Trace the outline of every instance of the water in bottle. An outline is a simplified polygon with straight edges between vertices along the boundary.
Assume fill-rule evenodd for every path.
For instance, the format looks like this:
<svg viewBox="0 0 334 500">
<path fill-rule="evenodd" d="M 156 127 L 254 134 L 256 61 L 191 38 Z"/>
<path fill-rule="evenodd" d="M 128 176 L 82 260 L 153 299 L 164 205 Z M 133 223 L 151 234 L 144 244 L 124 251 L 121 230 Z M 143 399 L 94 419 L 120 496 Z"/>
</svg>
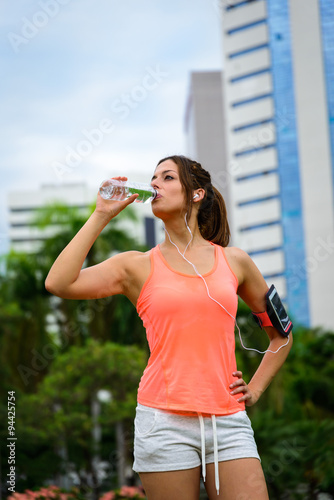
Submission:
<svg viewBox="0 0 334 500">
<path fill-rule="evenodd" d="M 141 203 L 146 203 L 151 201 L 155 198 L 157 194 L 156 190 L 149 185 L 145 184 L 126 181 L 122 181 L 114 179 L 109 179 L 103 181 L 100 186 L 99 191 L 102 198 L 109 200 L 118 200 L 116 201 L 124 200 L 128 198 L 133 194 L 138 193 L 139 195 L 135 201 Z"/>
</svg>

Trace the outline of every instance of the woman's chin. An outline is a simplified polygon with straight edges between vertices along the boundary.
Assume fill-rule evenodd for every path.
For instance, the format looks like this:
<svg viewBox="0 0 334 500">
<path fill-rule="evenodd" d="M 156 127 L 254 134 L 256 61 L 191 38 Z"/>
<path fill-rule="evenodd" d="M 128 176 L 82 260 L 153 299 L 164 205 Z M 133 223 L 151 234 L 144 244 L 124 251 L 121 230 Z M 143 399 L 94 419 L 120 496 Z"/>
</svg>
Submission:
<svg viewBox="0 0 334 500">
<path fill-rule="evenodd" d="M 158 203 L 156 202 L 154 203 L 152 203 L 151 209 L 154 216 L 160 218 L 165 214 L 166 216 L 166 211 L 162 208 L 164 207 L 159 207 Z"/>
</svg>

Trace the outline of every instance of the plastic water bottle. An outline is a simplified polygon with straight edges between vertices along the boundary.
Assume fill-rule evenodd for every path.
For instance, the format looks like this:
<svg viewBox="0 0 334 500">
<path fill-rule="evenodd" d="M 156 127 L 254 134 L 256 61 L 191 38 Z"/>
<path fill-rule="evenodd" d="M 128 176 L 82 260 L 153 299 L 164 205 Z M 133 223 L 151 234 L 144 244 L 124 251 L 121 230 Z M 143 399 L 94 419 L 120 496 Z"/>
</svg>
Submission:
<svg viewBox="0 0 334 500">
<path fill-rule="evenodd" d="M 124 200 L 128 198 L 133 194 L 138 193 L 139 195 L 135 201 L 139 203 L 147 203 L 153 200 L 157 196 L 157 191 L 149 185 L 145 184 L 126 181 L 122 181 L 114 179 L 107 179 L 102 182 L 99 189 L 99 192 L 102 198 L 108 200 L 118 200 L 116 201 Z"/>
</svg>

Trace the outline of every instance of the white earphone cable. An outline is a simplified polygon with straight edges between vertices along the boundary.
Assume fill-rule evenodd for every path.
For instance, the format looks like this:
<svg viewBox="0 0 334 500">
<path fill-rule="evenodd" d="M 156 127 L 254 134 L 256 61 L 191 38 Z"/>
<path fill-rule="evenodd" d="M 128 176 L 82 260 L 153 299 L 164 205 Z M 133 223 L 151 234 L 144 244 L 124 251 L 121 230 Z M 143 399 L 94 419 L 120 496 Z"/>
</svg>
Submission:
<svg viewBox="0 0 334 500">
<path fill-rule="evenodd" d="M 268 349 L 264 351 L 260 351 L 254 348 L 250 348 L 246 347 L 243 343 L 239 326 L 238 326 L 236 318 L 220 303 L 210 295 L 209 289 L 205 279 L 197 270 L 194 264 L 185 257 L 185 253 L 193 239 L 193 235 L 187 223 L 186 216 L 185 214 L 185 223 L 188 231 L 190 232 L 191 238 L 182 254 L 177 245 L 172 241 L 168 232 L 164 226 L 164 229 L 168 237 L 171 244 L 176 248 L 178 252 L 184 260 L 192 266 L 196 274 L 201 278 L 204 283 L 207 293 L 208 297 L 223 309 L 234 321 L 237 328 L 241 344 L 244 349 L 248 350 L 255 351 L 260 354 L 265 354 L 266 352 L 270 352 L 274 354 L 278 352 L 282 348 L 286 346 L 289 342 L 289 336 L 286 343 L 282 345 L 275 351 Z"/>
</svg>

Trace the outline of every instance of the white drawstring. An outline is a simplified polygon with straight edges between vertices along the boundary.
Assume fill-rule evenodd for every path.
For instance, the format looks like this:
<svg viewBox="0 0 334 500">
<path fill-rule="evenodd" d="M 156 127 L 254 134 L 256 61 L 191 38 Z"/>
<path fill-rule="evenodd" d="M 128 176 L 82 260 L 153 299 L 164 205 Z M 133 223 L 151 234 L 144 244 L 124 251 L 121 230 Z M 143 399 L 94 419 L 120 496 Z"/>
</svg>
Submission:
<svg viewBox="0 0 334 500">
<path fill-rule="evenodd" d="M 211 415 L 212 427 L 213 433 L 214 455 L 215 479 L 215 484 L 217 492 L 217 496 L 219 496 L 219 490 L 220 486 L 219 479 L 218 453 L 218 444 L 216 423 L 216 419 L 215 415 Z M 198 416 L 200 425 L 201 437 L 201 444 L 202 466 L 202 472 L 203 482 L 205 482 L 206 476 L 206 471 L 205 448 L 205 437 L 204 422 L 203 417 L 199 412 Z"/>
<path fill-rule="evenodd" d="M 218 445 L 217 434 L 216 423 L 216 419 L 215 414 L 211 416 L 213 432 L 214 450 L 214 455 L 215 475 L 215 484 L 217 492 L 217 496 L 219 496 L 219 486 L 220 488 L 219 479 L 218 456 Z"/>
<path fill-rule="evenodd" d="M 203 417 L 200 413 L 198 416 L 199 418 L 201 434 L 201 442 L 202 462 L 202 470 L 203 482 L 205 482 L 206 476 L 206 472 L 205 453 L 205 441 L 204 424 Z"/>
</svg>

